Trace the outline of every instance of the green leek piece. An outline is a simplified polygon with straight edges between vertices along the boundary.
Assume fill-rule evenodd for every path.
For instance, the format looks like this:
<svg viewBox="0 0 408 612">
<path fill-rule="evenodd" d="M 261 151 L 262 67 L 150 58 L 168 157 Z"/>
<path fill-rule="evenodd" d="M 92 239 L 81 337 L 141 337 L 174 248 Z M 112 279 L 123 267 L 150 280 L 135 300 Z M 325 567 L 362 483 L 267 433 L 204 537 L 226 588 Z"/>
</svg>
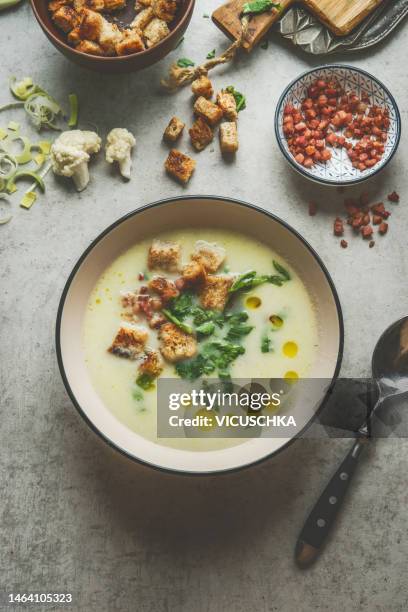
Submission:
<svg viewBox="0 0 408 612">
<path fill-rule="evenodd" d="M 15 156 L 16 161 L 21 165 L 28 163 L 32 160 L 31 143 L 28 138 L 20 136 L 12 140 L 19 140 L 23 143 L 23 148 L 20 154 L 16 155 Z"/>
<path fill-rule="evenodd" d="M 14 121 L 10 121 L 8 125 L 8 130 L 14 131 L 18 132 L 20 128 L 20 124 Z"/>
<path fill-rule="evenodd" d="M 3 225 L 7 223 L 12 219 L 12 215 L 11 214 L 9 215 L 6 214 L 6 215 L 2 217 L 0 215 L 0 225 Z M 0 200 L 4 200 L 3 201 L 7 206 L 11 206 L 11 204 L 8 198 L 2 193 L 0 193 Z"/>
<path fill-rule="evenodd" d="M 44 154 L 42 153 L 37 153 L 33 158 L 38 167 L 41 167 L 43 164 L 46 158 Z"/>
<path fill-rule="evenodd" d="M 77 126 L 78 120 L 78 100 L 77 95 L 73 93 L 74 94 L 69 94 L 70 114 L 69 120 L 68 122 L 68 126 L 72 128 Z"/>
<path fill-rule="evenodd" d="M 3 139 L 7 138 L 8 134 L 7 133 L 4 129 L 0 128 L 0 140 L 5 140 Z"/>
<path fill-rule="evenodd" d="M 10 82 L 10 89 L 12 93 L 18 100 L 25 101 L 29 96 L 38 91 L 38 86 L 34 83 L 30 77 L 24 77 L 21 81 L 17 81 L 15 77 L 11 77 Z"/>
<path fill-rule="evenodd" d="M 19 0 L 0 0 L 0 11 L 3 10 L 5 10 L 12 7 L 16 5 L 21 1 Z"/>
<path fill-rule="evenodd" d="M 3 180 L 8 181 L 16 172 L 18 167 L 18 163 L 15 157 L 6 151 L 0 151 L 0 176 Z"/>
<path fill-rule="evenodd" d="M 46 191 L 45 190 L 45 185 L 43 180 L 40 175 L 33 171 L 18 171 L 8 180 L 6 185 L 6 189 L 9 193 L 13 193 L 17 188 L 15 184 L 16 180 L 23 178 L 31 178 L 35 181 L 42 192 Z"/>
<path fill-rule="evenodd" d="M 52 143 L 49 141 L 40 141 L 38 144 L 38 146 L 41 151 L 44 155 L 48 155 L 50 153 L 51 145 Z"/>
<path fill-rule="evenodd" d="M 35 127 L 39 130 L 43 127 L 48 127 L 55 130 L 59 129 L 54 122 L 57 116 L 61 114 L 61 108 L 55 100 L 45 92 L 40 91 L 30 95 L 24 103 L 24 107 Z"/>
<path fill-rule="evenodd" d="M 33 191 L 29 191 L 24 194 L 24 195 L 21 201 L 20 202 L 20 206 L 26 209 L 30 209 L 32 205 L 33 205 L 37 198 L 37 194 Z"/>
</svg>

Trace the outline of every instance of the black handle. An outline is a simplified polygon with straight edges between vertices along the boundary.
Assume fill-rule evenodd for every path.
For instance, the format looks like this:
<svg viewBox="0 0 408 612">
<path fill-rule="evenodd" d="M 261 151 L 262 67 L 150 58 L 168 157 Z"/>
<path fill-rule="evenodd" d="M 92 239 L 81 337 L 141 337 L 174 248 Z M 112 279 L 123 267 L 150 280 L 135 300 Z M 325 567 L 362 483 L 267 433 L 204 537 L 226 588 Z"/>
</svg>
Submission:
<svg viewBox="0 0 408 612">
<path fill-rule="evenodd" d="M 360 454 L 365 447 L 368 441 L 368 437 L 361 437 L 355 443 L 329 482 L 307 519 L 298 539 L 295 550 L 295 559 L 298 565 L 303 568 L 309 566 L 316 560 L 346 496 L 349 485 L 356 468 Z"/>
</svg>

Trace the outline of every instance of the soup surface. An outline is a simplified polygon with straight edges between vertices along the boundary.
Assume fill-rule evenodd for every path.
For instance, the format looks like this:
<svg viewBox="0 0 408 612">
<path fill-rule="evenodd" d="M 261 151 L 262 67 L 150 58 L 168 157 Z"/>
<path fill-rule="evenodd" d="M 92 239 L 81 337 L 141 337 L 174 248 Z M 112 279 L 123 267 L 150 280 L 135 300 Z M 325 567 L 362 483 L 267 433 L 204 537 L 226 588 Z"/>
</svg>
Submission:
<svg viewBox="0 0 408 612">
<path fill-rule="evenodd" d="M 215 246 L 226 254 L 215 274 L 231 279 L 233 284 L 250 270 L 256 272 L 256 278 L 273 276 L 275 280 L 230 293 L 225 308 L 217 311 L 219 316 L 239 313 L 231 342 L 243 346 L 242 352 L 228 366 L 228 374 L 233 378 L 286 378 L 307 377 L 313 364 L 318 347 L 318 333 L 312 300 L 302 282 L 290 265 L 264 244 L 242 234 L 209 228 L 204 230 L 188 229 L 160 234 L 159 241 L 175 243 L 181 247 L 181 263 L 188 264 L 191 255 L 197 248 L 197 239 Z M 103 402 L 116 417 L 130 429 L 153 442 L 185 450 L 207 451 L 223 448 L 246 442 L 242 439 L 163 439 L 157 437 L 157 390 L 154 380 L 140 380 L 138 364 L 144 355 L 129 359 L 126 354 L 108 351 L 121 325 L 134 326 L 149 333 L 144 350 L 156 354 L 160 360 L 162 369 L 160 377 L 172 378 L 190 372 L 191 358 L 175 362 L 160 357 L 163 348 L 159 330 L 152 329 L 143 317 L 144 313 L 133 316 L 123 306 L 124 295 L 140 293 L 157 274 L 173 281 L 181 277 L 179 271 L 150 270 L 148 266 L 148 253 L 153 241 L 151 237 L 138 243 L 115 260 L 99 279 L 90 296 L 85 317 L 83 334 L 85 357 L 93 385 Z M 220 327 L 211 323 L 201 328 L 208 334 L 197 334 L 197 353 L 208 343 L 224 338 L 232 323 Z M 198 289 L 190 284 L 187 293 L 196 294 Z M 187 316 L 183 323 L 189 326 L 193 321 Z M 165 303 L 167 313 L 172 308 Z M 217 370 L 209 376 L 217 377 Z M 288 281 L 282 274 L 290 276 Z"/>
</svg>

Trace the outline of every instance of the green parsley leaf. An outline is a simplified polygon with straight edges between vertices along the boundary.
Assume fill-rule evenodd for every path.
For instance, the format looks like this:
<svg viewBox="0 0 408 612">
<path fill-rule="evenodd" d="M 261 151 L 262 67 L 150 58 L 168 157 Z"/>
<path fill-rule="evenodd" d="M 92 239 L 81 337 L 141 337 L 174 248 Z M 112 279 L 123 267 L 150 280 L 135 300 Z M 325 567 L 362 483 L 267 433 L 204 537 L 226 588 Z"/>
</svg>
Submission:
<svg viewBox="0 0 408 612">
<path fill-rule="evenodd" d="M 215 57 L 216 51 L 214 48 L 212 51 L 207 54 L 206 59 L 213 59 Z"/>
<path fill-rule="evenodd" d="M 245 3 L 243 7 L 242 14 L 245 15 L 249 15 L 260 14 L 268 11 L 273 8 L 280 10 L 281 8 L 280 4 L 275 3 L 271 0 L 253 0 L 255 1 Z"/>
<path fill-rule="evenodd" d="M 196 328 L 196 332 L 200 334 L 209 336 L 210 335 L 214 333 L 215 329 L 215 323 L 212 321 L 207 321 Z"/>
<path fill-rule="evenodd" d="M 236 90 L 233 86 L 228 86 L 226 89 L 227 92 L 232 94 L 234 97 L 236 103 L 237 111 L 238 113 L 246 108 L 246 99 L 244 95 Z"/>
<path fill-rule="evenodd" d="M 272 342 L 270 338 L 266 334 L 262 336 L 261 341 L 261 352 L 263 353 L 267 353 L 272 352 Z"/>
<path fill-rule="evenodd" d="M 171 301 L 168 308 L 172 314 L 180 320 L 182 320 L 187 316 L 192 313 L 193 303 L 193 295 L 187 292 L 181 294 L 176 298 Z"/>
<path fill-rule="evenodd" d="M 260 44 L 260 48 L 264 50 L 268 49 L 269 43 L 269 41 L 267 40 L 263 40 Z"/>
<path fill-rule="evenodd" d="M 195 66 L 195 63 L 191 60 L 187 58 L 181 58 L 176 61 L 178 67 L 183 68 Z"/>
<path fill-rule="evenodd" d="M 141 373 L 136 380 L 136 384 L 140 387 L 145 390 L 149 390 L 154 388 L 155 387 L 154 382 L 155 378 L 152 376 L 146 373 Z"/>
</svg>

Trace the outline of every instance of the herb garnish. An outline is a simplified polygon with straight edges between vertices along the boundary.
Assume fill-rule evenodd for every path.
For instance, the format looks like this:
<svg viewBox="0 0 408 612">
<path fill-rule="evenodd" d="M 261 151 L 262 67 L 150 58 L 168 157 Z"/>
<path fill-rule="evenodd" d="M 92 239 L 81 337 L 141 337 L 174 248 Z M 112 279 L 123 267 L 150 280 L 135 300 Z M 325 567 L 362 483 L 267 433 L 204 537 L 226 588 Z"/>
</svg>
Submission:
<svg viewBox="0 0 408 612">
<path fill-rule="evenodd" d="M 288 281 L 292 278 L 291 277 L 289 273 L 286 268 L 285 268 L 275 260 L 273 260 L 273 265 L 276 271 L 281 275 Z"/>
<path fill-rule="evenodd" d="M 289 272 L 280 264 L 277 261 L 273 260 L 273 265 L 275 269 L 280 275 L 258 275 L 253 269 L 239 276 L 232 285 L 229 290 L 230 293 L 235 293 L 242 290 L 247 291 L 251 290 L 256 287 L 263 284 L 268 283 L 274 284 L 281 287 L 283 284 L 291 279 Z"/>
<path fill-rule="evenodd" d="M 215 57 L 216 51 L 214 48 L 212 51 L 207 54 L 206 59 L 213 59 Z"/>
<path fill-rule="evenodd" d="M 178 67 L 183 68 L 195 66 L 195 63 L 191 60 L 187 58 L 181 58 L 176 61 Z"/>
<path fill-rule="evenodd" d="M 234 97 L 236 104 L 236 109 L 238 113 L 246 108 L 246 99 L 244 95 L 236 90 L 233 86 L 228 86 L 226 89 L 227 92 L 232 94 Z"/>
<path fill-rule="evenodd" d="M 194 331 L 192 327 L 184 323 L 167 309 L 163 309 L 162 312 L 166 317 L 166 318 L 186 333 L 192 335 L 194 334 Z"/>
<path fill-rule="evenodd" d="M 194 380 L 204 375 L 208 375 L 218 370 L 218 375 L 224 379 L 229 377 L 228 368 L 235 360 L 240 355 L 245 354 L 245 349 L 243 346 L 231 343 L 226 340 L 214 340 L 205 345 L 201 353 L 197 357 L 176 364 L 176 371 L 181 378 L 190 380 Z"/>
<path fill-rule="evenodd" d="M 155 378 L 147 373 L 141 373 L 136 380 L 136 384 L 140 387 L 145 390 L 149 390 L 155 387 L 154 382 Z"/>
<path fill-rule="evenodd" d="M 272 352 L 272 343 L 271 339 L 266 335 L 268 334 L 264 334 L 261 339 L 261 352 L 263 353 L 267 353 Z"/>
<path fill-rule="evenodd" d="M 279 10 L 281 9 L 281 5 L 270 0 L 253 0 L 252 2 L 248 2 L 243 5 L 242 15 L 249 15 L 260 14 L 268 11 L 273 8 Z"/>
</svg>

